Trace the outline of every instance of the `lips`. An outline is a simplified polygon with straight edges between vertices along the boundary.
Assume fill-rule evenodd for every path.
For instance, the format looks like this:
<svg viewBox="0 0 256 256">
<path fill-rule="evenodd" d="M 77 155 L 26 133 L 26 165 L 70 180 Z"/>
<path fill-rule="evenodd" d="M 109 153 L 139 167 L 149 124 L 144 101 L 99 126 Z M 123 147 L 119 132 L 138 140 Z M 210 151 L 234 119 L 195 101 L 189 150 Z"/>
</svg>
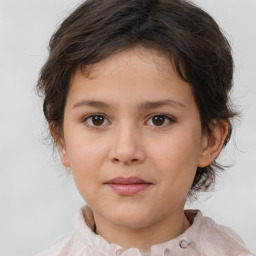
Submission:
<svg viewBox="0 0 256 256">
<path fill-rule="evenodd" d="M 110 180 L 104 183 L 106 185 L 110 187 L 113 191 L 122 196 L 129 196 L 137 194 L 148 188 L 148 187 L 152 185 L 153 184 L 149 182 L 137 177 L 117 177 L 115 178 Z"/>
</svg>

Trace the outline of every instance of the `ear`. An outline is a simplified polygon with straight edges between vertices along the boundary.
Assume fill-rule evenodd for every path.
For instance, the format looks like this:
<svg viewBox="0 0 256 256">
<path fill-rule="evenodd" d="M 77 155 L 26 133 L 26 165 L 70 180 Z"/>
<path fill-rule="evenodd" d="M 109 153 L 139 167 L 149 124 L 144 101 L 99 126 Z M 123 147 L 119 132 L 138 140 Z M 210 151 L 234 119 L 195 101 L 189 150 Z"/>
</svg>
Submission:
<svg viewBox="0 0 256 256">
<path fill-rule="evenodd" d="M 58 151 L 62 164 L 66 167 L 70 167 L 70 163 L 69 158 L 66 147 L 65 143 L 64 138 L 59 138 L 56 133 L 56 128 L 52 125 L 50 125 L 50 130 L 52 137 L 53 137 L 57 147 Z"/>
<path fill-rule="evenodd" d="M 227 122 L 223 120 L 215 120 L 213 123 L 210 134 L 203 134 L 202 141 L 202 145 L 200 157 L 198 163 L 198 167 L 202 167 L 201 168 L 205 167 L 209 165 L 216 159 L 220 152 L 223 146 L 225 140 L 228 133 L 228 129 L 229 129 Z"/>
</svg>

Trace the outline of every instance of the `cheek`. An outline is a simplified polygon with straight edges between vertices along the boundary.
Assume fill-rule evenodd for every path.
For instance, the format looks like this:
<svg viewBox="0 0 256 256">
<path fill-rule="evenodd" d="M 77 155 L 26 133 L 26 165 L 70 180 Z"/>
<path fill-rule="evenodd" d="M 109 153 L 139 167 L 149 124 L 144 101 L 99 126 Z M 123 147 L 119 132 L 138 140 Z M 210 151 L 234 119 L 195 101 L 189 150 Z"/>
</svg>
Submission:
<svg viewBox="0 0 256 256">
<path fill-rule="evenodd" d="M 93 193 L 93 190 L 97 187 L 100 182 L 100 173 L 101 167 L 104 162 L 106 155 L 106 149 L 101 145 L 97 143 L 90 143 L 90 139 L 86 142 L 80 142 L 69 144 L 68 152 L 72 174 L 76 185 L 79 191 L 83 196 L 88 193 Z"/>
<path fill-rule="evenodd" d="M 75 171 L 84 171 L 88 170 L 88 167 L 93 167 L 100 163 L 102 158 L 105 154 L 106 148 L 100 139 L 94 134 L 89 134 L 85 132 L 82 126 L 71 132 L 67 132 L 66 139 L 67 150 L 70 162 L 71 168 Z M 72 127 L 69 129 L 72 131 Z"/>
<path fill-rule="evenodd" d="M 153 159 L 155 159 L 155 166 L 158 170 L 159 179 L 166 183 L 166 188 L 171 190 L 175 193 L 181 190 L 188 191 L 193 181 L 197 168 L 198 161 L 200 153 L 200 145 L 199 140 L 195 140 L 192 136 L 174 136 L 173 138 L 164 141 L 158 144 L 159 146 L 151 152 Z"/>
</svg>

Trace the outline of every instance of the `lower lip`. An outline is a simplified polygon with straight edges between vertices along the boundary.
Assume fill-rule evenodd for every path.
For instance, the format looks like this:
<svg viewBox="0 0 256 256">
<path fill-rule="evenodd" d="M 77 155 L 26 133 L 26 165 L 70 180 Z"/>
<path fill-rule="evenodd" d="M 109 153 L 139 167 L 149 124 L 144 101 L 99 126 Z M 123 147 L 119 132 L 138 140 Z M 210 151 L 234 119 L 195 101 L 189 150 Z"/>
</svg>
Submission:
<svg viewBox="0 0 256 256">
<path fill-rule="evenodd" d="M 134 195 L 148 188 L 151 184 L 149 183 L 140 183 L 136 184 L 107 184 L 108 186 L 118 194 L 124 196 L 129 196 Z"/>
</svg>

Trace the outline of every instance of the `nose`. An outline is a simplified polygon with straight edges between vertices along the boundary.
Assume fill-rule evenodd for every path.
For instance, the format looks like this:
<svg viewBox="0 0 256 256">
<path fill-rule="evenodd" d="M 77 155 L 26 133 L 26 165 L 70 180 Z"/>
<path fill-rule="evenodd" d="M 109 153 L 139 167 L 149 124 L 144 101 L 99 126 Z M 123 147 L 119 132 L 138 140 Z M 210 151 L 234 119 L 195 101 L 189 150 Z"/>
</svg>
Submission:
<svg viewBox="0 0 256 256">
<path fill-rule="evenodd" d="M 110 154 L 110 158 L 113 163 L 117 163 L 127 165 L 134 165 L 142 163 L 145 159 L 145 153 L 143 147 L 142 137 L 140 133 L 136 127 L 132 127 L 127 125 L 124 125 L 124 126 L 117 128 L 114 133 L 112 138 L 113 138 L 111 151 Z"/>
</svg>

